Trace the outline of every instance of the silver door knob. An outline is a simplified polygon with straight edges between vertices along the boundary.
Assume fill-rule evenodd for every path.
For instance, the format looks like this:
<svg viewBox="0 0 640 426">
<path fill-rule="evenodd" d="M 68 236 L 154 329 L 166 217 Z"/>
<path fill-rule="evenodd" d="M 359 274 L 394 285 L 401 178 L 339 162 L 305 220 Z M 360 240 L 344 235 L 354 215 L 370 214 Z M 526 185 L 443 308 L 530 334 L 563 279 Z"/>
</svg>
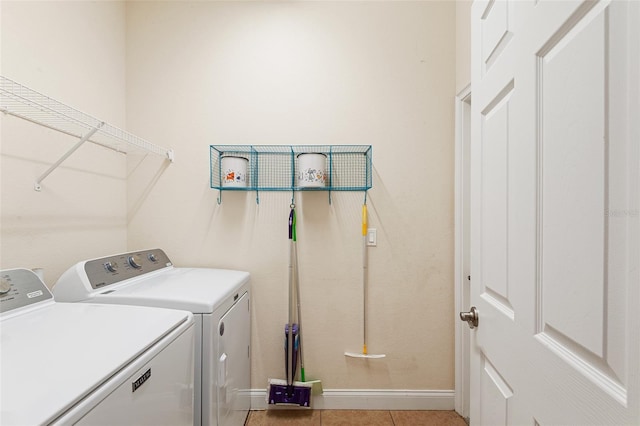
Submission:
<svg viewBox="0 0 640 426">
<path fill-rule="evenodd" d="M 474 305 L 470 310 L 469 312 L 460 312 L 460 319 L 467 322 L 470 328 L 471 329 L 475 329 L 478 325 L 479 320 L 478 311 L 477 309 Z"/>
</svg>

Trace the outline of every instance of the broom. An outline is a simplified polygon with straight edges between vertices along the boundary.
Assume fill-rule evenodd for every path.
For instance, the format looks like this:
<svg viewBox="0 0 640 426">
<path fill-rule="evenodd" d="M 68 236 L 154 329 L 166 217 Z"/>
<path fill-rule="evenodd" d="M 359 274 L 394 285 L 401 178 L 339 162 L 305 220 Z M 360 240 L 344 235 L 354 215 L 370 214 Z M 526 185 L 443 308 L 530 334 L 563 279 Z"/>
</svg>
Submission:
<svg viewBox="0 0 640 426">
<path fill-rule="evenodd" d="M 292 203 L 289 218 L 290 257 L 289 264 L 289 297 L 288 322 L 285 326 L 285 356 L 286 380 L 276 379 L 269 379 L 268 384 L 267 401 L 269 405 L 280 405 L 297 406 L 311 408 L 311 399 L 312 383 L 295 381 L 297 370 L 297 361 L 300 345 L 299 324 L 293 322 L 297 304 L 297 288 L 294 282 L 297 276 L 297 260 L 295 244 L 295 207 Z"/>
</svg>

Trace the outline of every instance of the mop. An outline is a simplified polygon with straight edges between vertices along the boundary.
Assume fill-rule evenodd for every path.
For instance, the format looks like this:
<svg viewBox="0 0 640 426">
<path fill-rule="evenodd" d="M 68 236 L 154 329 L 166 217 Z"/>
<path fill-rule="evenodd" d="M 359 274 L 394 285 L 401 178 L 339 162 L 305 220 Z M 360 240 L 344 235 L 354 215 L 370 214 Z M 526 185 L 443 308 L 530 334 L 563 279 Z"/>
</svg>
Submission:
<svg viewBox="0 0 640 426">
<path fill-rule="evenodd" d="M 293 282 L 297 280 L 297 254 L 295 244 L 296 239 L 295 222 L 295 207 L 292 203 L 289 219 L 290 260 L 289 265 L 289 297 L 288 322 L 285 326 L 285 360 L 286 380 L 276 379 L 269 379 L 268 400 L 268 404 L 295 406 L 310 408 L 311 402 L 312 383 L 306 383 L 302 381 L 295 381 L 298 365 L 297 361 L 301 348 L 299 318 L 294 318 L 299 311 L 298 290 L 297 283 Z"/>
<path fill-rule="evenodd" d="M 359 358 L 367 358 L 371 359 L 380 358 L 384 358 L 386 354 L 369 354 L 367 348 L 367 306 L 368 284 L 368 269 L 367 246 L 367 229 L 368 225 L 367 220 L 367 209 L 366 204 L 363 204 L 362 211 L 362 225 L 363 247 L 363 274 L 362 278 L 363 288 L 363 346 L 362 353 L 346 352 L 343 354 L 348 357 Z"/>
</svg>

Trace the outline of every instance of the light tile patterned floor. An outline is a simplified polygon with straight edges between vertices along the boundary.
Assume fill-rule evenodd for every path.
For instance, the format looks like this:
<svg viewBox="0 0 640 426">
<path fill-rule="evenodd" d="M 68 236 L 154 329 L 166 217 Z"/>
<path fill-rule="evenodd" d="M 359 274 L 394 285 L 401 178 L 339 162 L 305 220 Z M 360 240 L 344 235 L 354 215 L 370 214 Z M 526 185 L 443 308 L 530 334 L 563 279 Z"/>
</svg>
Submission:
<svg viewBox="0 0 640 426">
<path fill-rule="evenodd" d="M 376 410 L 266 410 L 264 411 L 251 411 L 245 424 L 247 426 L 277 426 L 284 425 L 307 426 L 438 426 L 466 426 L 465 420 L 453 411 L 398 411 Z"/>
</svg>

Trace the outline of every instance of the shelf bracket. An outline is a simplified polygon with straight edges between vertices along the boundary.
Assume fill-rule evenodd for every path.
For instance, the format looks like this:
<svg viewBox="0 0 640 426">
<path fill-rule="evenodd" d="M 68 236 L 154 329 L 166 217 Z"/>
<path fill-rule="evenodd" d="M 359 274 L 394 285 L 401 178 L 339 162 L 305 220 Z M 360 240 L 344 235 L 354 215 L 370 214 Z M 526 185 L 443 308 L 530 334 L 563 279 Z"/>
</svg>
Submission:
<svg viewBox="0 0 640 426">
<path fill-rule="evenodd" d="M 37 191 L 41 191 L 41 182 L 54 170 L 64 161 L 79 148 L 97 132 L 104 124 L 104 122 L 102 122 L 92 129 L 86 134 L 72 147 L 57 161 L 44 172 L 36 181 L 34 188 Z"/>
</svg>

